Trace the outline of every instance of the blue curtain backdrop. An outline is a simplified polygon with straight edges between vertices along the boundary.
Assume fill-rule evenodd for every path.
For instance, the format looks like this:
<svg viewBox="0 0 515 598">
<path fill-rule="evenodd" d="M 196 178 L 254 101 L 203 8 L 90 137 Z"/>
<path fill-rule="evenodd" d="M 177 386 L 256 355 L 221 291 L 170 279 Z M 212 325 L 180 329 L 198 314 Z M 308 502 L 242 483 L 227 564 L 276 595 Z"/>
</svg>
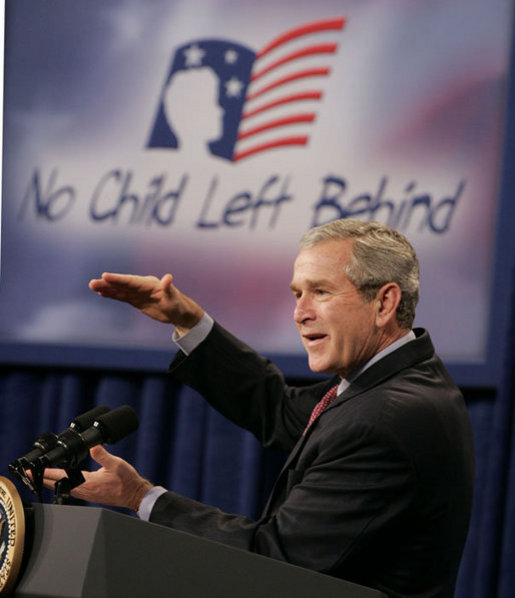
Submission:
<svg viewBox="0 0 515 598">
<path fill-rule="evenodd" d="M 259 514 L 284 459 L 282 453 L 263 450 L 251 435 L 239 429 L 206 405 L 197 393 L 170 380 L 167 376 L 81 370 L 75 371 L 5 366 L 0 369 L 0 475 L 9 476 L 6 465 L 28 451 L 37 435 L 43 431 L 59 431 L 67 427 L 74 416 L 102 403 L 112 408 L 124 404 L 133 405 L 140 417 L 140 427 L 136 433 L 113 447 L 113 452 L 131 461 L 141 473 L 155 482 L 228 511 L 254 516 Z M 499 390 L 463 388 L 475 432 L 477 459 L 477 478 L 473 516 L 456 592 L 458 598 L 512 598 L 515 585 L 515 511 L 513 498 L 515 485 L 515 449 L 513 434 L 515 376 L 512 368 L 514 353 L 505 356 L 504 380 Z M 33 501 L 33 496 L 17 483 L 24 500 Z M 507 337 L 514 338 L 513 320 Z"/>
</svg>

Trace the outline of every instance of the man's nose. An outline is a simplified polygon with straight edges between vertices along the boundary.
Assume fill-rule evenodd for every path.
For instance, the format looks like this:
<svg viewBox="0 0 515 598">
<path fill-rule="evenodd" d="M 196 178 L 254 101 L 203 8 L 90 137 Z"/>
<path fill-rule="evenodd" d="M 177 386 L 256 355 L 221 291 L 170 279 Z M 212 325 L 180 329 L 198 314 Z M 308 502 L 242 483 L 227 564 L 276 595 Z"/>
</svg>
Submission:
<svg viewBox="0 0 515 598">
<path fill-rule="evenodd" d="M 297 300 L 297 302 L 294 311 L 294 321 L 298 324 L 310 319 L 314 319 L 314 311 L 312 307 L 311 303 L 308 298 L 301 298 Z"/>
</svg>

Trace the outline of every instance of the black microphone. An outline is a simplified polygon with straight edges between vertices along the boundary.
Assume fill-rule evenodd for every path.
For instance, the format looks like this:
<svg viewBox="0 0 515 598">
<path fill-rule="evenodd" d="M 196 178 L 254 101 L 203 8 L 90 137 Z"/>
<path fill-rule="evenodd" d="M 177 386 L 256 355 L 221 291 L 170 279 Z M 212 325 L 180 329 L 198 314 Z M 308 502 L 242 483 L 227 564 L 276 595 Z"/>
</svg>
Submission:
<svg viewBox="0 0 515 598">
<path fill-rule="evenodd" d="M 58 436 L 54 433 L 48 432 L 44 432 L 37 437 L 32 446 L 33 449 L 25 455 L 21 457 L 9 466 L 10 467 L 16 463 L 17 463 L 25 469 L 30 467 L 41 455 L 54 448 L 57 444 Z"/>
<path fill-rule="evenodd" d="M 94 423 L 99 416 L 101 416 L 110 411 L 110 408 L 104 405 L 100 405 L 76 417 L 72 421 L 69 426 L 70 429 L 74 429 L 78 432 L 82 432 L 94 424 Z"/>
<path fill-rule="evenodd" d="M 63 467 L 67 469 L 75 469 L 79 463 L 87 457 L 89 449 L 94 446 L 105 443 L 111 444 L 116 442 L 136 430 L 139 424 L 138 416 L 132 407 L 125 405 L 101 415 L 94 421 L 93 425 L 81 432 L 71 428 L 60 434 L 55 447 L 38 458 L 38 466 L 42 469 L 53 466 Z"/>
<path fill-rule="evenodd" d="M 39 484 L 37 468 L 38 461 L 41 456 L 53 449 L 57 446 L 59 437 L 55 434 L 50 432 L 46 432 L 39 435 L 36 439 L 30 452 L 11 463 L 8 467 L 11 474 L 15 476 L 25 484 L 32 492 L 38 493 L 41 491 L 37 487 Z M 79 432 L 90 427 L 98 417 L 110 411 L 109 407 L 102 405 L 94 408 L 76 417 L 70 424 L 68 429 L 76 430 Z M 26 472 L 30 469 L 35 480 L 32 480 Z"/>
<path fill-rule="evenodd" d="M 32 450 L 9 465 L 9 469 L 12 473 L 19 474 L 20 470 L 25 470 L 33 467 L 39 457 L 56 447 L 58 442 L 58 436 L 50 432 L 46 432 L 39 435 L 33 444 Z M 80 432 L 92 425 L 98 417 L 110 411 L 107 406 L 102 405 L 94 408 L 78 416 L 70 423 L 69 428 Z"/>
</svg>

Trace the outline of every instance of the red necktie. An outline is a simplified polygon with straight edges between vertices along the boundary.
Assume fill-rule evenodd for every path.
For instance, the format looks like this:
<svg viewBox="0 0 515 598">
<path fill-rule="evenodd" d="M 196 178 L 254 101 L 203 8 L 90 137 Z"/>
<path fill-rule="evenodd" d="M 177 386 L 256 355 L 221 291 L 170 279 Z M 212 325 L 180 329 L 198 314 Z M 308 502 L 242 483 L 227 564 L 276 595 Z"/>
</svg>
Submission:
<svg viewBox="0 0 515 598">
<path fill-rule="evenodd" d="M 332 402 L 336 398 L 337 394 L 338 386 L 334 386 L 323 396 L 321 400 L 317 403 L 312 412 L 308 423 L 303 433 L 304 435 L 311 425 L 319 416 Z"/>
</svg>

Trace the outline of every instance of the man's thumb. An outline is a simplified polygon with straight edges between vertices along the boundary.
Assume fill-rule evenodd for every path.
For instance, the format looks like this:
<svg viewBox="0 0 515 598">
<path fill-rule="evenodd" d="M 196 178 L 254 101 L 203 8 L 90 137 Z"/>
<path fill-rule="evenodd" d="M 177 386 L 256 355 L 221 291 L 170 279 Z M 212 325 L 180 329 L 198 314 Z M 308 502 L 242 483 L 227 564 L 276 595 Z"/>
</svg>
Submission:
<svg viewBox="0 0 515 598">
<path fill-rule="evenodd" d="M 117 458 L 108 451 L 101 445 L 96 445 L 90 449 L 90 455 L 93 460 L 103 467 L 108 468 L 111 463 Z"/>
</svg>

